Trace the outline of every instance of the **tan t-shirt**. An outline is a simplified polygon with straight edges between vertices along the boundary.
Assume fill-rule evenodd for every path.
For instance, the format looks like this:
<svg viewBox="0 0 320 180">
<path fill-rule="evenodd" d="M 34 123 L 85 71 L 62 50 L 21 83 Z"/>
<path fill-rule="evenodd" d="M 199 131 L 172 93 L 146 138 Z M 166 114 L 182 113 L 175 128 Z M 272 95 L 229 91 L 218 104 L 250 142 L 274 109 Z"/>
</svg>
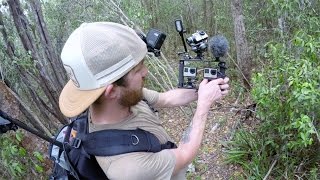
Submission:
<svg viewBox="0 0 320 180">
<path fill-rule="evenodd" d="M 176 160 L 174 154 L 169 150 L 163 150 L 157 153 L 143 152 L 128 153 L 119 155 L 102 157 L 96 156 L 98 162 L 109 179 L 140 180 L 149 180 L 181 179 L 185 179 L 185 170 L 180 171 L 176 176 L 172 176 Z M 171 139 L 162 126 L 158 117 L 150 108 L 146 102 L 141 101 L 136 105 L 131 108 L 131 115 L 119 123 L 106 125 L 97 125 L 90 123 L 89 127 L 91 132 L 107 129 L 121 129 L 132 130 L 138 128 L 148 131 L 155 135 L 162 144 L 172 140 Z M 143 94 L 144 98 L 151 105 L 155 104 L 159 97 L 159 92 L 154 91 L 143 88 Z"/>
</svg>

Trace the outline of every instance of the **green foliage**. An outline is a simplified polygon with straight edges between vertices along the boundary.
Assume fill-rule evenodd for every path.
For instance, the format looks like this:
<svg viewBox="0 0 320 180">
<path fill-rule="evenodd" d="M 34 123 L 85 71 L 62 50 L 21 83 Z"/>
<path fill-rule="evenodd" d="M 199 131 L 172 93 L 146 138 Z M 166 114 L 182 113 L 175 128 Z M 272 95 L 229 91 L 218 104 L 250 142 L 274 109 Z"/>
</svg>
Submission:
<svg viewBox="0 0 320 180">
<path fill-rule="evenodd" d="M 264 175 L 267 173 L 269 164 L 270 163 L 269 156 L 275 152 L 270 151 L 270 142 L 266 141 L 265 137 L 256 138 L 258 134 L 255 132 L 249 132 L 241 130 L 236 133 L 233 141 L 228 144 L 233 148 L 227 152 L 228 156 L 226 162 L 229 163 L 235 163 L 241 165 L 244 170 L 246 175 L 248 179 L 263 179 Z"/>
<path fill-rule="evenodd" d="M 308 175 L 314 176 L 315 169 L 319 168 L 319 150 L 320 141 L 319 134 L 320 123 L 319 119 L 320 115 L 319 111 L 320 105 L 320 86 L 319 82 L 320 72 L 320 67 L 319 58 L 315 56 L 312 46 L 319 47 L 320 40 L 316 42 L 306 41 L 303 46 L 296 44 L 295 48 L 300 49 L 301 54 L 297 57 L 291 56 L 285 51 L 281 45 L 270 45 L 273 52 L 270 55 L 270 59 L 274 60 L 273 65 L 256 75 L 253 79 L 255 86 L 252 92 L 254 100 L 258 103 L 257 115 L 263 121 L 255 133 L 242 132 L 235 138 L 233 147 L 229 154 L 230 162 L 239 163 L 248 171 L 248 176 L 259 179 L 266 174 L 272 162 L 273 157 L 278 156 L 277 171 L 274 171 L 273 176 L 282 176 L 282 172 L 287 172 L 292 179 L 296 173 L 302 173 L 295 170 L 301 165 Z"/>
<path fill-rule="evenodd" d="M 139 25 L 142 29 L 146 29 L 149 25 L 148 25 L 152 18 L 151 14 L 148 13 L 147 8 L 143 7 L 143 5 L 138 1 L 122 1 L 121 4 L 121 6 L 123 10 L 130 19 L 130 20 L 139 24 Z"/>
<path fill-rule="evenodd" d="M 36 151 L 34 152 L 30 152 L 22 146 L 22 141 L 26 140 L 24 134 L 19 130 L 14 134 L 8 133 L 0 136 L 0 172 L 2 171 L 3 173 L 1 177 L 7 179 L 11 178 L 16 179 L 23 179 L 23 177 L 30 176 L 32 172 L 30 171 L 34 170 L 40 174 L 44 172 L 44 168 L 42 164 L 44 161 L 43 155 Z"/>
<path fill-rule="evenodd" d="M 320 179 L 320 173 L 319 171 L 320 167 L 320 119 L 320 78 L 320 33 L 318 29 L 320 21 L 319 16 L 313 11 L 313 7 L 317 2 L 312 6 L 310 1 L 305 1 L 305 6 L 301 6 L 298 1 L 280 1 L 272 0 L 266 10 L 270 14 L 271 10 L 275 10 L 271 17 L 276 17 L 285 16 L 288 30 L 285 33 L 278 31 L 281 35 L 279 41 L 275 40 L 265 45 L 266 52 L 264 58 L 268 63 L 261 72 L 257 73 L 253 78 L 254 87 L 252 91 L 252 96 L 257 105 L 257 116 L 261 121 L 260 125 L 255 129 L 250 131 L 241 131 L 237 133 L 234 139 L 230 144 L 230 148 L 228 152 L 228 162 L 240 164 L 244 168 L 247 179 L 261 179 L 268 175 L 276 179 L 292 179 L 299 177 L 306 179 Z"/>
</svg>

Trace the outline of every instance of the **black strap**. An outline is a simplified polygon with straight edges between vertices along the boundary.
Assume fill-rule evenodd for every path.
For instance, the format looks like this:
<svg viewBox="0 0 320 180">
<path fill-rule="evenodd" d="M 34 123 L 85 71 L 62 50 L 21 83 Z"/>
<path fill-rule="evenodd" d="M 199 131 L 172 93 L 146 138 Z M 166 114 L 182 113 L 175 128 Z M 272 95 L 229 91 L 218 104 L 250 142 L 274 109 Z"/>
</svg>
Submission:
<svg viewBox="0 0 320 180">
<path fill-rule="evenodd" d="M 166 142 L 168 143 L 162 144 L 161 145 L 161 149 L 173 149 L 177 148 L 176 144 L 170 141 Z"/>
<path fill-rule="evenodd" d="M 82 144 L 84 148 L 88 154 L 92 154 L 98 156 L 109 156 L 122 154 L 132 152 L 158 152 L 163 149 L 167 149 L 176 147 L 173 142 L 168 142 L 165 144 L 161 144 L 155 135 L 147 131 L 141 129 L 131 130 L 117 130 L 113 129 L 111 130 L 106 130 L 98 131 L 87 134 L 85 138 L 83 139 Z"/>
<path fill-rule="evenodd" d="M 80 147 L 86 151 L 82 154 L 90 155 L 101 156 L 109 156 L 116 155 L 133 152 L 158 152 L 164 149 L 170 149 L 178 147 L 174 143 L 169 141 L 165 144 L 161 144 L 157 137 L 153 134 L 147 131 L 141 129 L 129 130 L 122 130 L 114 129 L 98 131 L 89 133 L 89 126 L 87 117 L 87 113 L 73 122 L 73 126 L 77 131 L 77 137 L 70 141 L 70 145 L 75 148 L 79 148 Z"/>
<path fill-rule="evenodd" d="M 144 101 L 149 107 L 153 113 L 158 113 L 158 110 L 153 107 L 146 99 L 141 100 Z"/>
</svg>

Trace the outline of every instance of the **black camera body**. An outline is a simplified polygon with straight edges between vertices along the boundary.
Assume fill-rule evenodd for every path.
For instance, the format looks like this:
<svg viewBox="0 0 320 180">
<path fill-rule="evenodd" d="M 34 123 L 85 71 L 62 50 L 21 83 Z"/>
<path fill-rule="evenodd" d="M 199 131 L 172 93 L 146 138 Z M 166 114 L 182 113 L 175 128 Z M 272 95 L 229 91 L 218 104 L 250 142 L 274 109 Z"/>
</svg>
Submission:
<svg viewBox="0 0 320 180">
<path fill-rule="evenodd" d="M 150 29 L 148 33 L 147 32 L 146 41 L 148 46 L 153 49 L 158 49 L 159 51 L 163 43 L 166 38 L 166 34 L 165 34 L 162 32 L 158 30 L 154 29 Z"/>
<path fill-rule="evenodd" d="M 150 29 L 147 34 L 146 37 L 144 34 L 140 33 L 137 32 L 137 33 L 144 42 L 145 42 L 147 46 L 148 52 L 150 52 L 154 53 L 156 57 L 160 56 L 160 49 L 163 43 L 166 38 L 166 34 L 160 31 L 161 30 L 154 29 Z"/>
<path fill-rule="evenodd" d="M 225 72 L 227 68 L 225 62 L 220 59 L 226 52 L 228 48 L 228 44 L 226 40 L 223 36 L 216 36 L 212 38 L 208 41 L 208 36 L 205 31 L 198 31 L 194 33 L 189 37 L 185 39 L 183 34 L 186 32 L 183 27 L 182 20 L 175 20 L 176 31 L 180 34 L 184 47 L 185 52 L 179 52 L 178 54 L 181 58 L 179 62 L 179 76 L 178 81 L 179 79 L 178 86 L 180 88 L 185 88 L 192 89 L 197 88 L 196 85 L 198 75 L 198 71 L 203 71 L 202 77 L 206 79 L 211 80 L 221 78 L 226 78 Z M 209 48 L 215 59 L 210 61 L 205 59 L 203 53 L 207 51 Z M 186 45 L 186 42 L 190 46 L 191 50 L 196 53 L 196 57 L 192 57 L 188 52 Z M 191 63 L 195 61 L 195 64 L 200 64 L 201 68 L 186 66 Z M 217 66 L 212 67 L 212 62 L 218 62 Z"/>
</svg>

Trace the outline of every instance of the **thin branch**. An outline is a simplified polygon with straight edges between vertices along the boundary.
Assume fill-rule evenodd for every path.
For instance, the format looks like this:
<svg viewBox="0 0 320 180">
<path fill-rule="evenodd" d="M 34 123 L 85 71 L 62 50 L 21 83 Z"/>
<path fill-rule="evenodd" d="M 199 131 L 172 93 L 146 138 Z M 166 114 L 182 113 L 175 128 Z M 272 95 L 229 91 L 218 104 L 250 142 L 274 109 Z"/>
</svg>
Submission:
<svg viewBox="0 0 320 180">
<path fill-rule="evenodd" d="M 124 18 L 130 23 L 131 23 L 132 27 L 136 24 L 128 18 L 119 6 L 120 5 L 118 5 L 112 0 L 109 1 L 113 4 L 112 5 L 119 11 L 117 11 L 119 15 L 120 15 Z"/>
<path fill-rule="evenodd" d="M 4 81 L 4 77 L 3 70 L 0 62 L 0 73 L 1 81 L 5 82 Z"/>
<path fill-rule="evenodd" d="M 175 73 L 175 72 L 172 68 L 172 67 L 167 59 L 161 51 L 160 53 L 162 58 L 166 64 L 166 65 L 169 69 L 171 72 L 173 79 L 174 77 L 175 82 L 178 82 L 178 78 Z"/>
<path fill-rule="evenodd" d="M 316 128 L 313 123 L 310 123 L 316 135 L 319 142 L 320 144 L 320 136 Z"/>
<path fill-rule="evenodd" d="M 152 72 L 149 72 L 148 76 L 149 74 L 151 76 L 153 80 L 155 80 L 156 83 L 160 86 L 163 91 L 164 91 L 167 89 L 163 86 L 162 85 L 155 76 Z"/>
<path fill-rule="evenodd" d="M 237 105 L 242 94 L 242 92 L 240 91 L 238 96 L 236 100 L 236 101 L 232 104 Z"/>
<path fill-rule="evenodd" d="M 158 63 L 161 65 L 166 69 L 166 74 L 167 72 L 170 76 L 170 83 L 173 89 L 175 86 L 172 85 L 172 80 L 176 85 L 178 81 L 178 78 L 171 65 L 168 61 L 166 57 L 164 56 L 162 52 L 160 52 L 161 54 L 162 59 L 156 58 L 158 59 Z M 163 63 L 164 62 L 166 63 Z"/>
<path fill-rule="evenodd" d="M 174 88 L 171 81 L 170 77 L 168 75 L 167 71 L 164 69 L 169 67 L 167 67 L 163 64 L 160 62 L 159 58 L 157 58 L 153 56 L 151 61 L 153 60 L 158 64 L 156 65 L 158 66 L 154 68 L 158 69 L 157 67 L 159 67 L 163 72 L 167 79 L 167 81 L 164 80 L 164 83 L 168 83 L 169 81 L 169 85 L 166 85 L 170 88 L 168 89 L 172 89 Z"/>
<path fill-rule="evenodd" d="M 277 162 L 277 157 L 273 162 L 267 173 L 263 179 L 263 180 L 267 180 L 267 179 L 271 172 Z"/>
<path fill-rule="evenodd" d="M 233 62 L 236 66 L 243 77 L 250 87 L 251 89 L 252 87 L 252 86 L 249 82 L 248 80 L 243 73 L 241 69 L 235 61 L 230 55 L 228 52 L 228 56 Z"/>
<path fill-rule="evenodd" d="M 171 89 L 170 88 L 168 84 L 167 84 L 165 79 L 163 77 L 159 70 L 159 68 L 155 65 L 153 60 L 149 57 L 148 56 L 149 62 L 148 60 L 149 64 L 153 67 L 152 68 L 158 76 L 158 77 L 158 78 L 154 77 L 157 79 L 161 79 L 162 83 L 163 81 L 162 85 L 163 83 L 166 87 L 165 90 Z M 160 78 L 159 78 L 159 77 L 160 75 Z"/>
</svg>

